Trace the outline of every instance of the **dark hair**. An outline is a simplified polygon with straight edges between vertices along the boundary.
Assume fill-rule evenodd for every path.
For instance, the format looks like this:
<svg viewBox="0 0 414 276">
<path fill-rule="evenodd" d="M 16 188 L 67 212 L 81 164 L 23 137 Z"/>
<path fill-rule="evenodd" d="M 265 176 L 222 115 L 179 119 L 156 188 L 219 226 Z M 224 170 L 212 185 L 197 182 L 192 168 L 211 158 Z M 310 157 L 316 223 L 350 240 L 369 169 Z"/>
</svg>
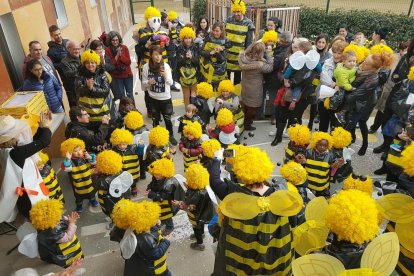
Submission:
<svg viewBox="0 0 414 276">
<path fill-rule="evenodd" d="M 114 31 L 110 31 L 107 35 L 106 40 L 107 45 L 112 45 L 112 43 L 111 42 L 114 37 L 118 37 L 119 41 L 119 45 L 121 45 L 123 42 L 121 35 L 118 32 Z"/>
<path fill-rule="evenodd" d="M 163 50 L 158 46 L 152 46 L 150 49 L 150 53 L 149 68 L 152 72 L 157 73 L 160 71 L 161 66 L 165 66 L 164 65 L 163 57 L 160 62 L 161 63 L 156 63 L 152 60 L 152 56 L 153 52 L 158 52 L 161 56 L 163 52 Z"/>
<path fill-rule="evenodd" d="M 29 48 L 30 50 L 33 45 L 34 44 L 40 44 L 40 42 L 36 40 L 32 41 L 30 41 L 29 44 Z"/>
<path fill-rule="evenodd" d="M 37 79 L 37 77 L 33 75 L 34 74 L 30 71 L 35 67 L 33 66 L 38 65 L 42 66 L 42 65 L 39 60 L 34 59 L 32 59 L 27 63 L 26 68 L 26 72 L 25 74 L 26 78 L 32 78 Z"/>
<path fill-rule="evenodd" d="M 126 114 L 128 112 L 133 110 L 136 111 L 138 110 L 135 107 L 135 103 L 133 99 L 125 96 L 120 99 L 119 108 L 119 112 L 122 113 Z M 127 107 L 132 105 L 133 107 L 132 109 L 128 109 Z"/>
<path fill-rule="evenodd" d="M 162 21 L 166 19 L 167 17 L 168 19 L 168 14 L 165 12 L 161 12 L 161 19 Z"/>
<path fill-rule="evenodd" d="M 411 60 L 410 59 L 414 54 L 414 37 L 410 40 L 410 44 L 407 50 L 406 57 L 407 61 Z"/>
<path fill-rule="evenodd" d="M 97 40 L 93 40 L 90 44 L 90 49 L 92 50 L 96 50 L 99 46 L 103 46 L 103 43 L 99 40 L 95 39 Z"/>
<path fill-rule="evenodd" d="M 283 24 L 283 22 L 279 19 L 276 17 L 273 16 L 268 19 L 267 20 L 267 21 L 271 21 L 275 23 L 276 27 L 276 31 L 278 28 L 282 28 Z"/>
<path fill-rule="evenodd" d="M 338 25 L 337 30 L 337 34 L 341 28 L 343 28 L 347 31 L 349 31 L 349 29 L 347 25 L 348 24 L 342 23 Z"/>
<path fill-rule="evenodd" d="M 326 43 L 326 45 L 324 51 L 327 51 L 329 48 L 330 39 L 328 34 L 324 33 L 322 33 L 318 35 L 315 40 L 315 47 L 317 43 L 317 42 L 322 39 L 325 39 Z"/>
<path fill-rule="evenodd" d="M 208 34 L 209 26 L 209 22 L 206 16 L 201 16 L 199 19 L 197 24 L 196 35 L 200 33 L 201 32 L 203 32 L 205 36 Z M 201 28 L 200 24 L 203 19 L 206 20 L 207 24 L 206 28 L 205 29 L 205 30 Z"/>
<path fill-rule="evenodd" d="M 383 28 L 379 28 L 374 31 L 375 33 L 376 34 L 380 36 L 380 39 L 385 39 L 387 35 L 390 31 L 391 30 L 387 27 L 381 27 Z"/>
<path fill-rule="evenodd" d="M 398 48 L 400 49 L 398 50 L 403 50 L 407 49 L 410 45 L 410 41 L 403 41 L 401 43 L 400 41 Z"/>
<path fill-rule="evenodd" d="M 53 25 L 49 26 L 49 32 L 50 34 L 58 30 L 60 30 L 60 28 L 56 25 Z"/>
<path fill-rule="evenodd" d="M 84 108 L 83 108 L 79 106 L 73 106 L 70 108 L 69 115 L 70 119 L 72 122 L 76 122 L 78 121 L 77 117 L 81 117 L 82 115 L 82 111 L 85 111 Z"/>
</svg>

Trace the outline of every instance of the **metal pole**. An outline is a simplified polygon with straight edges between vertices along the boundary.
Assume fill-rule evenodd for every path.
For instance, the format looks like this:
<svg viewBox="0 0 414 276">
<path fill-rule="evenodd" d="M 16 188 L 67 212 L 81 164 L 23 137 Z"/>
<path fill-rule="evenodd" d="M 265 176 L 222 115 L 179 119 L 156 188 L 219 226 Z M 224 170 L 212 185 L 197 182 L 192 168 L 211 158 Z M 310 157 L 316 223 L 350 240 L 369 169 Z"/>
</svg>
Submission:
<svg viewBox="0 0 414 276">
<path fill-rule="evenodd" d="M 411 14 L 412 9 L 414 1 L 414 0 L 411 0 L 410 6 L 408 12 L 408 16 L 412 15 Z"/>
<path fill-rule="evenodd" d="M 326 11 L 327 14 L 329 11 L 330 0 L 327 0 Z M 412 1 L 413 1 L 414 0 L 412 0 Z"/>
<path fill-rule="evenodd" d="M 130 6 L 131 14 L 133 25 L 135 25 L 136 21 L 135 23 L 134 11 L 133 4 L 133 0 L 130 0 Z"/>
</svg>

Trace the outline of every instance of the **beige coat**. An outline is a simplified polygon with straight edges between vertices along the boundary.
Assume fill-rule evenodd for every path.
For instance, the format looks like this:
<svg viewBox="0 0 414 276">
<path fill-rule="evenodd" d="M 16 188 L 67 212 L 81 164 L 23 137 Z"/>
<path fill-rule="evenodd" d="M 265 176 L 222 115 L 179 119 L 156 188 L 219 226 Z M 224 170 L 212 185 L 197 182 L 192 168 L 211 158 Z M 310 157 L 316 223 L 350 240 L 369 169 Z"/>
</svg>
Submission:
<svg viewBox="0 0 414 276">
<path fill-rule="evenodd" d="M 261 107 L 263 98 L 263 74 L 271 72 L 273 69 L 273 58 L 272 56 L 265 59 L 259 61 L 250 59 L 242 53 L 241 53 L 238 60 L 241 70 L 242 74 L 242 78 L 241 82 L 242 88 L 241 96 L 243 104 L 249 107 Z"/>
</svg>

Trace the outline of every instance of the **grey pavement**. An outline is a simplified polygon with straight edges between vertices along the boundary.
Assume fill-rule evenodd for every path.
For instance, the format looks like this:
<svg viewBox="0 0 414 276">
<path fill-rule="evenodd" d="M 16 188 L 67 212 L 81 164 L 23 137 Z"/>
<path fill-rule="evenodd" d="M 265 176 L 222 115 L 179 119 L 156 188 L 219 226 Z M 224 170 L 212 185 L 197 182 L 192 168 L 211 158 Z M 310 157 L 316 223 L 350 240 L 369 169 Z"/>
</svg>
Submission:
<svg viewBox="0 0 414 276">
<path fill-rule="evenodd" d="M 83 267 L 87 270 L 84 275 L 99 276 L 123 275 L 124 262 L 121 256 L 118 243 L 111 242 L 106 229 L 107 219 L 100 209 L 88 206 L 82 214 L 78 222 L 77 234 L 80 240 L 85 257 Z M 189 237 L 192 233 L 192 229 L 184 212 L 180 212 L 174 217 L 175 229 L 172 235 L 172 242 L 167 254 L 167 264 L 173 275 L 187 276 L 196 275 L 211 275 L 214 262 L 214 254 L 211 248 L 212 238 L 206 233 L 206 250 L 202 252 L 191 250 Z M 39 259 L 30 259 L 22 255 L 15 250 L 9 256 L 5 253 L 19 242 L 13 232 L 11 233 L 0 236 L 0 275 L 11 275 L 13 271 L 26 267 L 31 267 L 37 269 L 40 275 L 60 271 L 59 267 L 44 262 Z M 275 165 L 283 160 L 284 150 L 288 140 L 284 138 L 282 143 L 276 147 L 271 147 L 270 142 L 274 139 L 267 134 L 276 128 L 268 120 L 255 122 L 256 131 L 250 133 L 255 134 L 251 138 L 246 132 L 240 141 L 250 146 L 257 146 L 266 151 Z M 379 144 L 382 138 L 380 133 L 370 134 L 370 144 L 366 155 L 362 157 L 353 156 L 353 165 L 356 171 L 362 174 L 369 174 L 381 166 L 380 155 L 372 153 L 372 148 Z M 74 198 L 67 174 L 59 171 L 58 178 L 64 194 L 66 202 L 65 206 L 68 213 L 75 209 Z M 141 91 L 136 69 L 134 67 L 134 84 L 135 98 L 138 108 L 144 115 L 146 124 L 151 127 L 152 123 L 145 115 L 146 111 L 144 101 L 144 93 Z M 172 92 L 175 113 L 174 118 L 183 115 L 182 92 Z M 124 43 L 130 48 L 132 60 L 135 61 L 134 43 L 131 37 L 133 26 L 124 37 Z M 181 153 L 177 152 L 174 158 L 177 173 L 183 174 L 183 162 Z M 141 194 L 135 200 L 143 200 L 142 194 L 150 180 L 149 174 L 146 179 L 138 184 Z M 59 170 L 60 159 L 52 160 L 55 171 Z M 356 143 L 351 146 L 357 152 L 361 143 L 358 135 Z M 186 22 L 189 18 L 188 13 L 184 14 L 177 10 Z M 273 175 L 278 176 L 280 167 L 275 166 Z M 135 17 L 142 18 L 142 14 Z M 371 118 L 369 123 L 373 123 Z"/>
</svg>

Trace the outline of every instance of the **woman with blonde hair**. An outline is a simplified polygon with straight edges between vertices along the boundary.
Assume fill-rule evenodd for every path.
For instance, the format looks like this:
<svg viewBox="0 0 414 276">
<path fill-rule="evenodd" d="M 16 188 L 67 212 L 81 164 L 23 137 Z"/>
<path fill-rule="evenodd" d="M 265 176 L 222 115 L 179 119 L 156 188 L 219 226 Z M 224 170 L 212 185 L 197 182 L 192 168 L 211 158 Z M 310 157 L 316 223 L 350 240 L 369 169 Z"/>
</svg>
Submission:
<svg viewBox="0 0 414 276">
<path fill-rule="evenodd" d="M 241 80 L 242 90 L 241 95 L 244 104 L 245 122 L 245 130 L 256 130 L 252 125 L 254 116 L 255 116 L 257 111 L 262 105 L 263 89 L 263 74 L 271 72 L 273 69 L 273 52 L 271 48 L 266 48 L 266 59 L 264 58 L 265 46 L 262 42 L 255 42 L 248 47 L 244 52 L 240 54 L 238 60 L 242 73 L 242 82 Z"/>
</svg>

